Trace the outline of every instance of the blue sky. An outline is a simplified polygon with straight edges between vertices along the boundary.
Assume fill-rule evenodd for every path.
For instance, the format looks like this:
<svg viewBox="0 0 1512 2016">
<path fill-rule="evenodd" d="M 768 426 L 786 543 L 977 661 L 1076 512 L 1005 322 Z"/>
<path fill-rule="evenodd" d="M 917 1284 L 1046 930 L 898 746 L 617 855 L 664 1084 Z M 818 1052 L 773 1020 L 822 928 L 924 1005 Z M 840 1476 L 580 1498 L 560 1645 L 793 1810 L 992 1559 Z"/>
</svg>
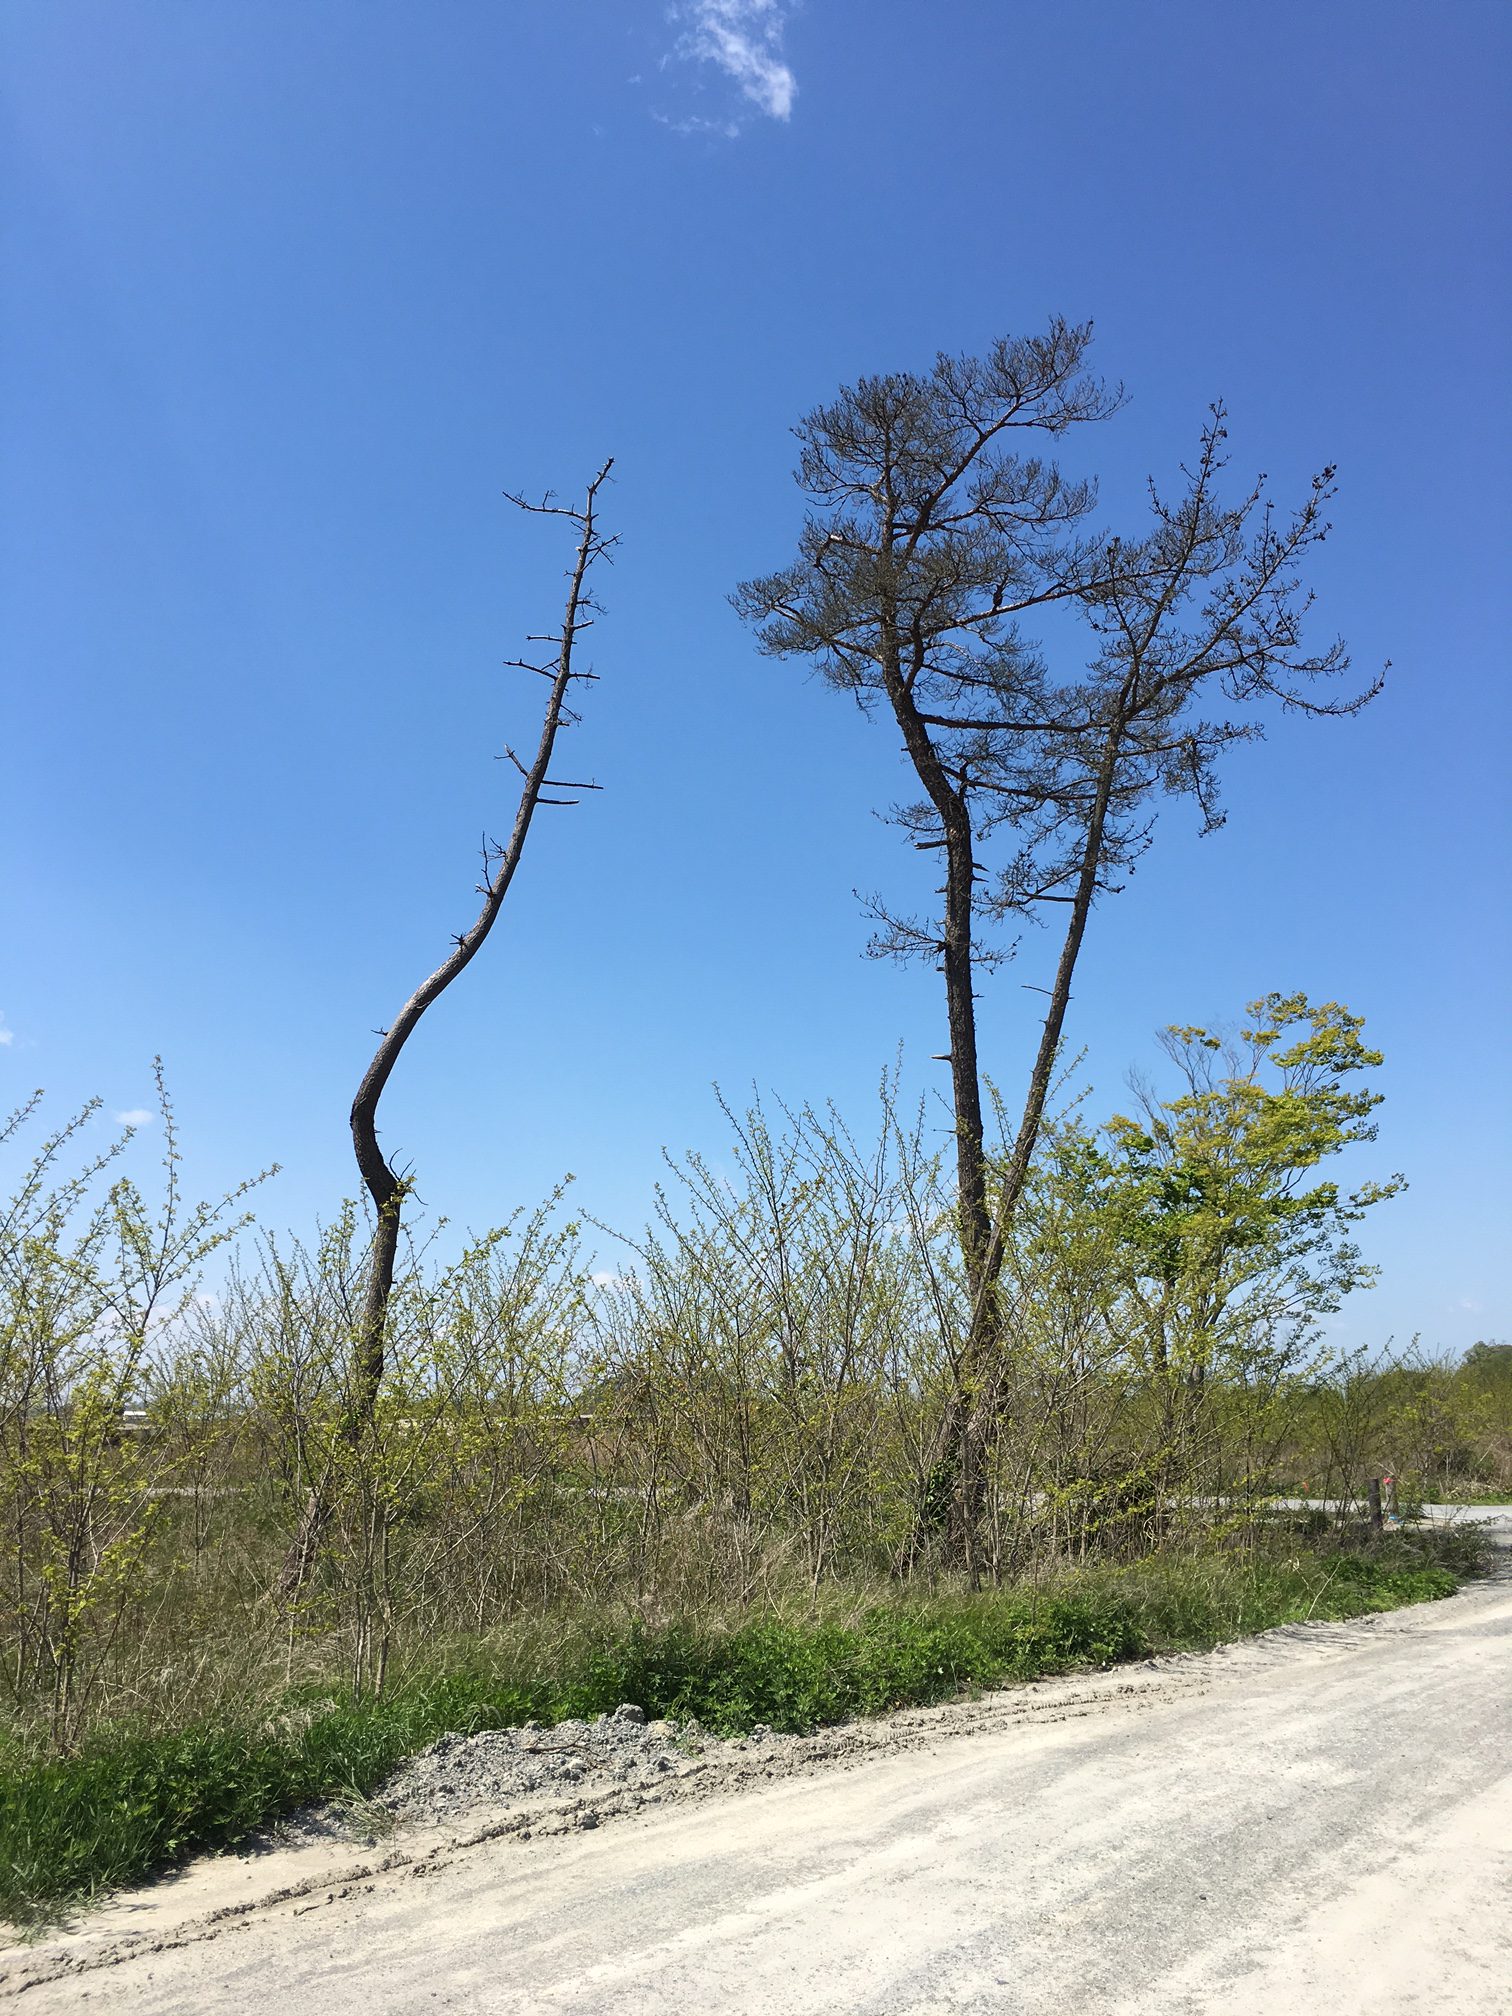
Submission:
<svg viewBox="0 0 1512 2016">
<path fill-rule="evenodd" d="M 1228 764 L 1229 827 L 1205 842 L 1178 805 L 1128 893 L 1095 918 L 1072 1012 L 1096 1111 L 1111 1110 L 1162 1022 L 1229 1018 L 1269 987 L 1347 1000 L 1388 1053 L 1376 1168 L 1412 1179 L 1368 1236 L 1384 1278 L 1345 1318 L 1339 1341 L 1512 1335 L 1509 1252 L 1507 486 L 1509 9 L 1467 0 L 1145 4 L 782 0 L 255 0 L 13 0 L 2 15 L 5 790 L 0 810 L 0 1090 L 45 1085 L 57 1112 L 97 1090 L 114 1113 L 147 1105 L 153 1053 L 164 1054 L 200 1190 L 280 1160 L 263 1215 L 302 1227 L 355 1187 L 344 1115 L 378 1026 L 470 917 L 479 833 L 508 823 L 504 739 L 529 737 L 536 695 L 500 662 L 558 613 L 560 542 L 510 511 L 503 488 L 577 488 L 607 452 L 618 457 L 609 513 L 623 536 L 572 766 L 606 789 L 542 825 L 496 938 L 410 1046 L 385 1105 L 385 1143 L 416 1164 L 429 1206 L 482 1226 L 573 1170 L 584 1207 L 632 1228 L 646 1212 L 661 1146 L 720 1146 L 711 1082 L 863 1108 L 900 1039 L 911 1087 L 937 1084 L 941 1015 L 934 976 L 868 964 L 854 889 L 905 888 L 914 869 L 874 812 L 900 788 L 894 739 L 792 667 L 760 660 L 724 600 L 735 580 L 783 561 L 799 523 L 790 424 L 844 380 L 1040 327 L 1052 313 L 1096 318 L 1098 365 L 1130 388 L 1128 409 L 1075 450 L 1118 518 L 1190 449 L 1209 399 L 1229 401 L 1236 476 L 1263 467 L 1284 498 L 1333 461 L 1343 487 L 1316 579 L 1320 633 L 1345 632 L 1363 671 L 1394 661 L 1386 696 L 1353 724 L 1287 724 Z M 1036 936 L 982 1003 L 987 1066 L 1016 1094 L 1052 945 Z"/>
</svg>

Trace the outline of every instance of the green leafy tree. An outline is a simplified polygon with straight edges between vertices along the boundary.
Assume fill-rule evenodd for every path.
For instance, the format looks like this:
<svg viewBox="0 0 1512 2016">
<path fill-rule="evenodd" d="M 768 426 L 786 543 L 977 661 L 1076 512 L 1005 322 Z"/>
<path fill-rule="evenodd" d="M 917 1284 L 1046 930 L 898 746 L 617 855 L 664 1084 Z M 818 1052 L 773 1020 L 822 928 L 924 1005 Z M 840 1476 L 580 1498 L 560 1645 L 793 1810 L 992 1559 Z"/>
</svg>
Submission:
<svg viewBox="0 0 1512 2016">
<path fill-rule="evenodd" d="M 1463 1373 L 1472 1382 L 1489 1386 L 1512 1386 L 1512 1343 L 1487 1341 L 1481 1340 L 1472 1345 L 1463 1358 Z"/>
<path fill-rule="evenodd" d="M 1177 1026 L 1163 1031 L 1162 1046 L 1184 1083 L 1177 1096 L 1165 1100 L 1141 1084 L 1136 1114 L 1114 1116 L 1098 1145 L 1077 1144 L 1119 1237 L 1131 1344 L 1160 1395 L 1165 1440 L 1175 1442 L 1215 1369 L 1272 1385 L 1316 1340 L 1319 1320 L 1376 1277 L 1352 1234 L 1365 1212 L 1405 1187 L 1401 1175 L 1349 1187 L 1321 1171 L 1335 1155 L 1377 1137 L 1373 1115 L 1383 1096 L 1361 1080 L 1384 1061 L 1363 1039 L 1363 1019 L 1338 1003 L 1311 1004 L 1304 994 L 1271 994 L 1249 1005 L 1249 1025 L 1229 1041 L 1201 1027 Z"/>
<path fill-rule="evenodd" d="M 1503 1495 L 1512 1496 L 1512 1342 L 1481 1340 L 1470 1346 L 1455 1377 L 1456 1398 L 1467 1436 L 1475 1451 L 1473 1482 L 1480 1488 L 1490 1487 Z"/>
</svg>

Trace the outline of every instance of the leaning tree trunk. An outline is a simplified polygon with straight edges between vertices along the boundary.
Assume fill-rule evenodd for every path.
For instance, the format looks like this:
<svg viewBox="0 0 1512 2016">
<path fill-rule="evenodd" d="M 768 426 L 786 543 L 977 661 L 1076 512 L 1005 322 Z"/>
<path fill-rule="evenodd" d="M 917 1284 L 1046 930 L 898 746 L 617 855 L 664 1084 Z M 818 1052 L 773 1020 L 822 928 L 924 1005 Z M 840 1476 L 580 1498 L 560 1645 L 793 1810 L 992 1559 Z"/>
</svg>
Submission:
<svg viewBox="0 0 1512 2016">
<path fill-rule="evenodd" d="M 527 512 L 568 518 L 579 532 L 560 632 L 542 640 L 556 646 L 548 662 L 508 661 L 550 680 L 536 754 L 527 768 L 510 748 L 507 753 L 524 780 L 510 837 L 504 847 L 485 846 L 481 909 L 471 926 L 455 938 L 452 951 L 410 996 L 382 1037 L 354 1098 L 349 1116 L 356 1160 L 375 1213 L 375 1229 L 363 1301 L 354 1338 L 340 1436 L 347 1449 L 355 1451 L 372 1432 L 385 1364 L 387 1319 L 396 1268 L 404 1201 L 411 1181 L 393 1168 L 379 1146 L 377 1124 L 380 1099 L 404 1046 L 427 1010 L 474 959 L 495 923 L 518 867 L 537 806 L 577 802 L 543 795 L 548 790 L 596 789 L 594 785 L 551 779 L 549 772 L 559 730 L 575 719 L 566 705 L 571 682 L 596 677 L 573 663 L 579 637 L 593 622 L 588 580 L 592 565 L 615 543 L 597 530 L 597 498 L 612 468 L 612 457 L 591 481 L 581 508 L 510 498 Z M 285 1595 L 297 1589 L 310 1571 L 332 1506 L 329 1478 L 313 1484 L 279 1581 Z"/>
</svg>

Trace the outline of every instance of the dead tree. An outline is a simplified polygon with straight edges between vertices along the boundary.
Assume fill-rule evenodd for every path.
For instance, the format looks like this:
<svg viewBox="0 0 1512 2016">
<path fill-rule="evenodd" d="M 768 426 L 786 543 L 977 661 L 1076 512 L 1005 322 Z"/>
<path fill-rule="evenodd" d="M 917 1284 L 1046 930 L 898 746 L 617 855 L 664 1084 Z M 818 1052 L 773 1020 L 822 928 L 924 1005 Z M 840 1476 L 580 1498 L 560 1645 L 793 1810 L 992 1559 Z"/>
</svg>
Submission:
<svg viewBox="0 0 1512 2016">
<path fill-rule="evenodd" d="M 1299 572 L 1306 553 L 1325 537 L 1334 471 L 1325 470 L 1295 513 L 1276 515 L 1259 482 L 1235 504 L 1220 500 L 1225 415 L 1215 407 L 1175 500 L 1150 487 L 1151 527 L 1135 540 L 1082 532 L 1096 495 L 1046 462 L 1013 453 L 1015 428 L 1056 435 L 1113 413 L 1121 399 L 1083 371 L 1091 330 L 1054 321 L 1045 337 L 999 341 L 984 360 L 941 357 L 930 374 L 865 379 L 801 422 L 799 481 L 812 500 L 793 565 L 742 586 L 735 599 L 768 654 L 814 658 L 826 678 L 869 710 L 885 705 L 925 795 L 892 813 L 917 848 L 944 855 L 940 908 L 919 919 L 872 901 L 882 928 L 872 950 L 933 959 L 945 978 L 963 1272 L 971 1314 L 942 1411 L 937 1457 L 905 1562 L 949 1509 L 963 1562 L 973 1571 L 986 1460 L 1006 1402 L 1008 1354 L 999 1291 L 1009 1232 L 1038 1144 L 1084 935 L 1097 897 L 1119 890 L 1152 836 L 1156 796 L 1182 792 L 1196 799 L 1204 832 L 1222 824 L 1215 769 L 1224 748 L 1263 732 L 1250 702 L 1330 715 L 1356 712 L 1377 688 L 1342 699 L 1314 698 L 1314 688 L 1348 669 L 1342 643 L 1308 654 L 1300 634 L 1310 599 Z M 1061 914 L 1066 921 L 1016 1133 L 993 1158 L 985 1140 L 974 1005 L 979 975 L 1008 954 L 983 928 Z M 987 873 L 992 843 L 1009 843 L 1007 862 Z M 1237 711 L 1212 719 L 1198 713 L 1217 699 Z M 1073 657 L 1070 674 L 1055 675 L 1051 658 Z M 1050 642 L 1024 634 L 1032 615 Z"/>
<path fill-rule="evenodd" d="M 593 623 L 596 606 L 588 588 L 592 568 L 617 542 L 599 531 L 597 499 L 612 469 L 612 457 L 590 482 L 581 506 L 561 506 L 549 496 L 536 503 L 508 492 L 511 502 L 528 513 L 567 519 L 578 535 L 560 630 L 527 640 L 552 647 L 548 658 L 505 661 L 549 681 L 535 757 L 527 764 L 507 745 L 505 754 L 523 779 L 511 832 L 505 844 L 484 843 L 480 910 L 471 925 L 453 939 L 452 950 L 408 998 L 381 1039 L 359 1085 L 349 1116 L 357 1165 L 375 1214 L 374 1234 L 353 1345 L 350 1378 L 341 1430 L 346 1443 L 355 1447 L 372 1425 L 384 1370 L 387 1317 L 395 1275 L 404 1203 L 414 1179 L 397 1171 L 378 1144 L 378 1104 L 402 1052 L 426 1012 L 470 964 L 493 929 L 520 862 L 537 807 L 577 803 L 577 799 L 548 794 L 598 789 L 598 785 L 553 778 L 550 773 L 559 732 L 578 720 L 567 701 L 571 686 L 597 678 L 577 660 L 580 640 Z M 299 1585 L 309 1570 L 328 1511 L 328 1489 L 313 1488 L 281 1578 L 286 1594 Z"/>
<path fill-rule="evenodd" d="M 979 767 L 983 736 L 964 742 L 951 717 L 995 706 L 1014 736 L 1054 710 L 1042 663 L 1018 627 L 1026 613 L 1074 597 L 1077 583 L 1066 564 L 1066 535 L 1093 508 L 1093 487 L 1064 480 L 1054 463 L 1014 452 L 1025 433 L 1054 437 L 1113 412 L 1121 397 L 1082 371 L 1091 330 L 1055 322 L 1045 337 L 1000 341 L 984 359 L 940 357 L 928 377 L 900 374 L 863 380 L 799 423 L 799 482 L 812 501 L 795 563 L 778 573 L 742 584 L 734 600 L 768 654 L 814 656 L 827 680 L 869 710 L 886 707 L 925 797 L 892 813 L 918 849 L 944 857 L 939 911 L 923 919 L 901 915 L 876 898 L 869 905 L 880 928 L 869 947 L 875 956 L 930 958 L 944 974 L 955 1134 L 960 1245 L 972 1300 L 991 1302 L 989 1183 L 976 1027 L 976 987 L 982 970 L 1004 955 L 978 934 L 984 896 Z"/>
</svg>

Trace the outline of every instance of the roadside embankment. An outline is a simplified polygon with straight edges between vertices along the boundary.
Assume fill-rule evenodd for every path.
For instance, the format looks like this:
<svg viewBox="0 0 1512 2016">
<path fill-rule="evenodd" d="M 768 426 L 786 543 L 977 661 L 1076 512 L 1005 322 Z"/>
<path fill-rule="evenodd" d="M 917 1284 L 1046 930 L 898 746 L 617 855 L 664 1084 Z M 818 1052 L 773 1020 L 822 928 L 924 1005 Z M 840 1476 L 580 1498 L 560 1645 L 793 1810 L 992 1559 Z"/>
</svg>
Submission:
<svg viewBox="0 0 1512 2016">
<path fill-rule="evenodd" d="M 1298 2009 L 1504 2016 L 1512 1953 L 1503 1902 L 1512 1872 L 1511 1578 L 1503 1567 L 1449 1599 L 1344 1621 L 1291 1623 L 1206 1652 L 1172 1654 L 797 1735 L 684 1741 L 628 1715 L 586 1726 L 444 1742 L 393 1780 L 405 1823 L 371 1847 L 315 1835 L 239 1856 L 205 1857 L 171 1878 L 121 1895 L 55 1933 L 0 1951 L 0 1990 L 40 2016 L 75 2016 L 106 1999 L 119 2016 L 227 2016 L 318 2001 L 330 2016 L 434 2016 L 439 2009 L 519 2016 L 568 2007 L 582 2016 L 820 2016 L 944 2009 L 1080 2016 L 1290 2016 Z M 553 1754 L 582 1775 L 546 1775 L 525 1795 L 515 1774 Z M 425 1798 L 444 1791 L 447 1825 L 424 1826 Z"/>
<path fill-rule="evenodd" d="M 549 1669 L 503 1671 L 478 1644 L 469 1663 L 407 1676 L 382 1698 L 351 1702 L 303 1690 L 239 1721 L 167 1730 L 103 1730 L 74 1756 L 14 1760 L 0 1774 L 0 1911 L 25 1924 L 205 1851 L 244 1845 L 282 1817 L 325 1802 L 324 1826 L 388 1827 L 403 1809 L 386 1807 L 381 1789 L 400 1764 L 442 1739 L 592 1722 L 626 1705 L 677 1729 L 682 1763 L 702 1737 L 804 1732 L 983 1689 L 1172 1651 L 1200 1650 L 1281 1624 L 1355 1617 L 1450 1594 L 1476 1565 L 1476 1547 L 1457 1534 L 1395 1537 L 1376 1550 L 1209 1554 L 1082 1572 L 1044 1585 L 925 1599 L 871 1591 L 803 1611 L 582 1632 L 559 1647 Z M 542 1741 L 533 1739 L 534 1770 L 549 1775 Z"/>
</svg>

